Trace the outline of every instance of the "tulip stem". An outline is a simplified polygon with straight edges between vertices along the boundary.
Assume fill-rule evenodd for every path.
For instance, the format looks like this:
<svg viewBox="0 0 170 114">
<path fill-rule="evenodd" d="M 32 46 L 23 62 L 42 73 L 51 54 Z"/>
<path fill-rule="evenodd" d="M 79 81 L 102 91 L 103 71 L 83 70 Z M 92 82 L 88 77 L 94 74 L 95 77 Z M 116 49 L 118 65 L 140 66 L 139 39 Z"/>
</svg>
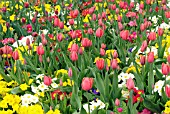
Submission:
<svg viewBox="0 0 170 114">
<path fill-rule="evenodd" d="M 152 93 L 152 87 L 154 84 L 154 80 L 153 67 L 153 63 L 150 63 L 150 70 L 148 78 L 148 90 L 151 95 Z"/>
<path fill-rule="evenodd" d="M 116 93 L 118 86 L 118 80 L 117 71 L 115 69 L 114 72 L 112 84 L 114 94 L 116 94 Z M 116 99 L 116 96 L 115 97 Z"/>
</svg>

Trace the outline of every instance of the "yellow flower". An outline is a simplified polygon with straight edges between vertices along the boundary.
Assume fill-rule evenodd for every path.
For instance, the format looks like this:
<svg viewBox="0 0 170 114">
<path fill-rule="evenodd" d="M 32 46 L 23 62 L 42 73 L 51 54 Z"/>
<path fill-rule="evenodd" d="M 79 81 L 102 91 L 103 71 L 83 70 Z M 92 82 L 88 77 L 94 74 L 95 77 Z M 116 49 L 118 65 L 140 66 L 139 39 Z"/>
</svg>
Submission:
<svg viewBox="0 0 170 114">
<path fill-rule="evenodd" d="M 16 4 L 15 7 L 17 9 L 22 9 L 23 8 L 22 5 L 20 5 Z"/>
<path fill-rule="evenodd" d="M 43 97 L 44 97 L 44 92 L 40 92 L 40 96 Z"/>
<path fill-rule="evenodd" d="M 31 83 L 35 80 L 32 79 L 29 79 L 28 85 L 33 84 Z"/>
<path fill-rule="evenodd" d="M 0 80 L 4 79 L 3 78 L 1 74 L 0 75 Z"/>
<path fill-rule="evenodd" d="M 50 4 L 45 4 L 45 10 L 48 12 L 50 12 L 51 6 Z"/>
<path fill-rule="evenodd" d="M 136 68 L 133 66 L 129 67 L 126 71 L 126 73 L 130 73 L 132 71 L 136 72 Z"/>
<path fill-rule="evenodd" d="M 20 89 L 23 91 L 27 90 L 27 89 L 29 86 L 25 83 L 20 85 Z"/>
<path fill-rule="evenodd" d="M 169 106 L 170 108 L 170 100 L 166 102 L 165 107 Z"/>
<path fill-rule="evenodd" d="M 54 114 L 53 110 L 49 110 L 46 114 Z"/>
<path fill-rule="evenodd" d="M 34 6 L 34 9 L 39 12 L 40 10 L 41 12 L 42 8 L 38 6 Z"/>
<path fill-rule="evenodd" d="M 57 109 L 55 109 L 54 114 L 60 114 L 60 111 Z"/>
<path fill-rule="evenodd" d="M 3 108 L 8 108 L 8 104 L 6 103 L 9 103 L 4 100 L 3 99 L 0 103 L 0 107 Z"/>
<path fill-rule="evenodd" d="M 11 27 L 8 29 L 11 31 L 15 30 Z"/>
<path fill-rule="evenodd" d="M 85 18 L 84 17 L 83 22 L 87 23 L 87 21 L 88 23 L 90 19 L 90 15 L 88 13 Z"/>
<path fill-rule="evenodd" d="M 67 86 L 67 82 L 65 81 L 63 84 L 63 86 Z"/>
<path fill-rule="evenodd" d="M 64 24 L 64 29 L 65 31 L 69 31 L 70 29 L 65 25 Z"/>
<path fill-rule="evenodd" d="M 69 86 L 73 86 L 74 85 L 74 81 L 72 79 L 72 81 L 69 79 L 67 79 L 67 83 Z"/>
<path fill-rule="evenodd" d="M 57 70 L 56 77 L 61 73 L 62 74 L 68 74 L 68 71 L 64 69 L 59 69 L 61 70 Z"/>
<path fill-rule="evenodd" d="M 170 112 L 170 108 L 169 107 L 165 107 L 164 113 L 167 114 L 169 114 Z"/>
<path fill-rule="evenodd" d="M 2 25 L 3 29 L 3 32 L 6 33 L 7 29 L 6 25 Z"/>
<path fill-rule="evenodd" d="M 15 15 L 14 14 L 10 16 L 10 20 L 13 21 L 15 20 Z"/>
<path fill-rule="evenodd" d="M 106 50 L 106 55 L 107 55 L 110 60 L 111 58 L 111 57 L 115 50 Z"/>
<path fill-rule="evenodd" d="M 55 7 L 55 11 L 56 9 L 59 13 L 61 9 L 60 5 L 56 5 Z"/>
</svg>

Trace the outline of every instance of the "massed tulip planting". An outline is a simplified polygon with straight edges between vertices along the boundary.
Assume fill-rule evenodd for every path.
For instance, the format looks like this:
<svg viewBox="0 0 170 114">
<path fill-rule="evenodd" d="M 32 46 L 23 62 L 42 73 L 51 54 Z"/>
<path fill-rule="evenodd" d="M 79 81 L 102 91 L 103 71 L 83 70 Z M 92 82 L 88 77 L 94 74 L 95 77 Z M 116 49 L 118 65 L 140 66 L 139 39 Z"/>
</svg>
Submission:
<svg viewBox="0 0 170 114">
<path fill-rule="evenodd" d="M 0 3 L 0 91 L 0 114 L 151 114 L 155 113 L 170 114 L 170 0 L 1 0 Z"/>
</svg>

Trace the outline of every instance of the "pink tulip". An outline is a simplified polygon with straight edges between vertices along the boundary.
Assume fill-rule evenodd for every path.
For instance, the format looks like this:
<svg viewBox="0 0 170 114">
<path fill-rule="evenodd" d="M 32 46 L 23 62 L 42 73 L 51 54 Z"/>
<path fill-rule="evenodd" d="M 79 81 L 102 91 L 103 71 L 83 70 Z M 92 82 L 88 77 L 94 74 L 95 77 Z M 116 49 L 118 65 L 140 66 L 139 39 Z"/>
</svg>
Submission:
<svg viewBox="0 0 170 114">
<path fill-rule="evenodd" d="M 114 60 L 111 60 L 111 67 L 113 70 L 118 68 L 118 63 L 116 59 L 112 59 Z"/>
<path fill-rule="evenodd" d="M 123 28 L 123 24 L 120 22 L 118 22 L 118 26 L 119 30 L 122 30 Z"/>
<path fill-rule="evenodd" d="M 96 30 L 96 37 L 101 38 L 102 37 L 104 33 L 103 29 L 99 28 Z"/>
<path fill-rule="evenodd" d="M 119 107 L 121 108 L 117 108 L 117 110 L 120 114 L 123 110 L 123 108 Z"/>
<path fill-rule="evenodd" d="M 129 36 L 129 31 L 127 30 L 123 30 L 120 32 L 120 36 L 123 40 L 127 40 Z"/>
<path fill-rule="evenodd" d="M 120 104 L 120 100 L 117 98 L 116 97 L 115 104 L 117 106 L 121 105 Z"/>
<path fill-rule="evenodd" d="M 57 26 L 59 26 L 60 20 L 58 18 L 54 18 L 54 24 L 55 28 Z"/>
<path fill-rule="evenodd" d="M 166 85 L 165 90 L 166 95 L 169 99 L 170 97 L 170 86 L 168 85 Z"/>
<path fill-rule="evenodd" d="M 143 31 L 145 30 L 145 25 L 142 23 L 140 26 L 140 30 Z"/>
<path fill-rule="evenodd" d="M 92 7 L 90 8 L 89 9 L 89 14 L 92 14 L 94 12 L 95 8 L 96 7 Z"/>
<path fill-rule="evenodd" d="M 78 54 L 74 51 L 70 53 L 70 59 L 73 61 L 77 61 L 78 59 Z"/>
<path fill-rule="evenodd" d="M 72 77 L 72 68 L 69 68 L 68 72 L 68 76 L 71 77 Z"/>
<path fill-rule="evenodd" d="M 111 9 L 114 10 L 116 9 L 116 4 L 112 4 L 114 5 L 111 5 Z"/>
<path fill-rule="evenodd" d="M 156 33 L 154 32 L 150 32 L 148 38 L 148 39 L 152 41 L 156 40 Z"/>
<path fill-rule="evenodd" d="M 106 48 L 106 44 L 102 43 L 101 46 L 101 48 L 105 49 Z"/>
<path fill-rule="evenodd" d="M 170 65 L 170 55 L 168 55 L 167 60 L 167 61 Z"/>
<path fill-rule="evenodd" d="M 162 28 L 158 28 L 158 35 L 161 36 L 163 35 L 164 31 Z"/>
<path fill-rule="evenodd" d="M 88 32 L 87 33 L 91 35 L 92 33 L 93 35 L 93 29 L 92 28 L 88 28 Z"/>
<path fill-rule="evenodd" d="M 83 38 L 81 43 L 83 47 L 90 47 L 92 45 L 92 41 L 87 38 Z"/>
<path fill-rule="evenodd" d="M 71 52 L 74 52 L 72 51 L 78 52 L 79 48 L 79 46 L 75 43 L 73 44 L 72 44 L 71 48 Z"/>
<path fill-rule="evenodd" d="M 103 56 L 105 55 L 105 50 L 102 48 L 100 48 L 100 55 Z"/>
<path fill-rule="evenodd" d="M 145 65 L 146 57 L 142 55 L 140 58 L 140 61 L 141 65 Z"/>
<path fill-rule="evenodd" d="M 71 18 L 76 18 L 78 16 L 79 12 L 77 9 L 75 10 L 70 11 L 70 14 Z"/>
<path fill-rule="evenodd" d="M 39 61 L 40 63 L 43 62 L 43 58 L 42 55 L 39 55 Z"/>
<path fill-rule="evenodd" d="M 91 89 L 93 85 L 93 78 L 85 77 L 84 77 L 81 84 L 82 90 L 83 90 L 87 91 Z"/>
<path fill-rule="evenodd" d="M 36 50 L 38 55 L 44 55 L 44 49 L 42 45 L 41 45 L 39 46 L 38 46 Z"/>
<path fill-rule="evenodd" d="M 114 51 L 113 53 L 113 57 L 115 60 L 118 56 L 118 55 L 117 51 Z"/>
<path fill-rule="evenodd" d="M 151 4 L 151 0 L 146 0 L 146 4 L 150 5 Z"/>
<path fill-rule="evenodd" d="M 74 25 L 74 19 L 69 19 L 69 23 L 70 25 Z"/>
<path fill-rule="evenodd" d="M 164 75 L 168 75 L 170 71 L 169 72 L 169 68 L 168 64 L 162 63 L 162 74 Z"/>
<path fill-rule="evenodd" d="M 102 17 L 103 19 L 106 18 L 106 12 L 102 12 Z"/>
<path fill-rule="evenodd" d="M 64 28 L 64 22 L 59 22 L 59 28 L 62 29 Z"/>
<path fill-rule="evenodd" d="M 92 20 L 94 20 L 95 22 L 96 18 L 96 14 L 93 14 L 92 16 Z"/>
<path fill-rule="evenodd" d="M 19 54 L 17 50 L 13 52 L 12 56 L 14 60 L 18 60 L 19 58 Z"/>
<path fill-rule="evenodd" d="M 130 77 L 131 78 L 127 79 L 127 84 L 126 85 L 129 90 L 133 89 L 135 87 L 133 79 Z"/>
<path fill-rule="evenodd" d="M 166 12 L 165 13 L 166 18 L 170 18 L 170 11 L 168 11 Z"/>
<path fill-rule="evenodd" d="M 80 47 L 78 52 L 81 56 L 83 53 L 83 49 L 84 48 Z"/>
<path fill-rule="evenodd" d="M 105 63 L 104 59 L 101 58 L 97 60 L 96 63 L 96 67 L 100 70 L 102 70 L 104 67 Z"/>
<path fill-rule="evenodd" d="M 148 63 L 150 63 L 154 62 L 154 52 L 149 52 L 147 58 Z"/>
<path fill-rule="evenodd" d="M 60 43 L 63 39 L 64 38 L 62 33 L 59 33 L 57 36 L 57 39 Z"/>
<path fill-rule="evenodd" d="M 29 2 L 24 2 L 24 7 L 27 8 L 29 7 Z"/>
<path fill-rule="evenodd" d="M 47 76 L 44 76 L 44 83 L 45 85 L 50 86 L 52 82 L 52 78 Z"/>
<path fill-rule="evenodd" d="M 139 3 L 141 4 L 139 5 L 140 9 L 144 9 L 144 4 L 143 3 Z"/>
<path fill-rule="evenodd" d="M 147 40 L 143 41 L 142 45 L 140 50 L 142 51 L 140 52 L 144 52 L 146 49 L 148 45 L 147 46 L 147 41 L 145 41 Z"/>
</svg>

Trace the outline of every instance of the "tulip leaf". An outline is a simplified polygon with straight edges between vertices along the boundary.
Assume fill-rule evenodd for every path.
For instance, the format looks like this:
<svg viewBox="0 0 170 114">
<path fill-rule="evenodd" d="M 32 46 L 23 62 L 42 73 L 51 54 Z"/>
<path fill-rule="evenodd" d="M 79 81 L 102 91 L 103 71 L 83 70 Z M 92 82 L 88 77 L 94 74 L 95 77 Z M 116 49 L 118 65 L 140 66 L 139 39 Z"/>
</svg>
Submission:
<svg viewBox="0 0 170 114">
<path fill-rule="evenodd" d="M 23 91 L 19 88 L 21 87 L 16 87 L 10 91 L 12 92 L 10 93 L 15 94 L 22 93 Z"/>
</svg>

